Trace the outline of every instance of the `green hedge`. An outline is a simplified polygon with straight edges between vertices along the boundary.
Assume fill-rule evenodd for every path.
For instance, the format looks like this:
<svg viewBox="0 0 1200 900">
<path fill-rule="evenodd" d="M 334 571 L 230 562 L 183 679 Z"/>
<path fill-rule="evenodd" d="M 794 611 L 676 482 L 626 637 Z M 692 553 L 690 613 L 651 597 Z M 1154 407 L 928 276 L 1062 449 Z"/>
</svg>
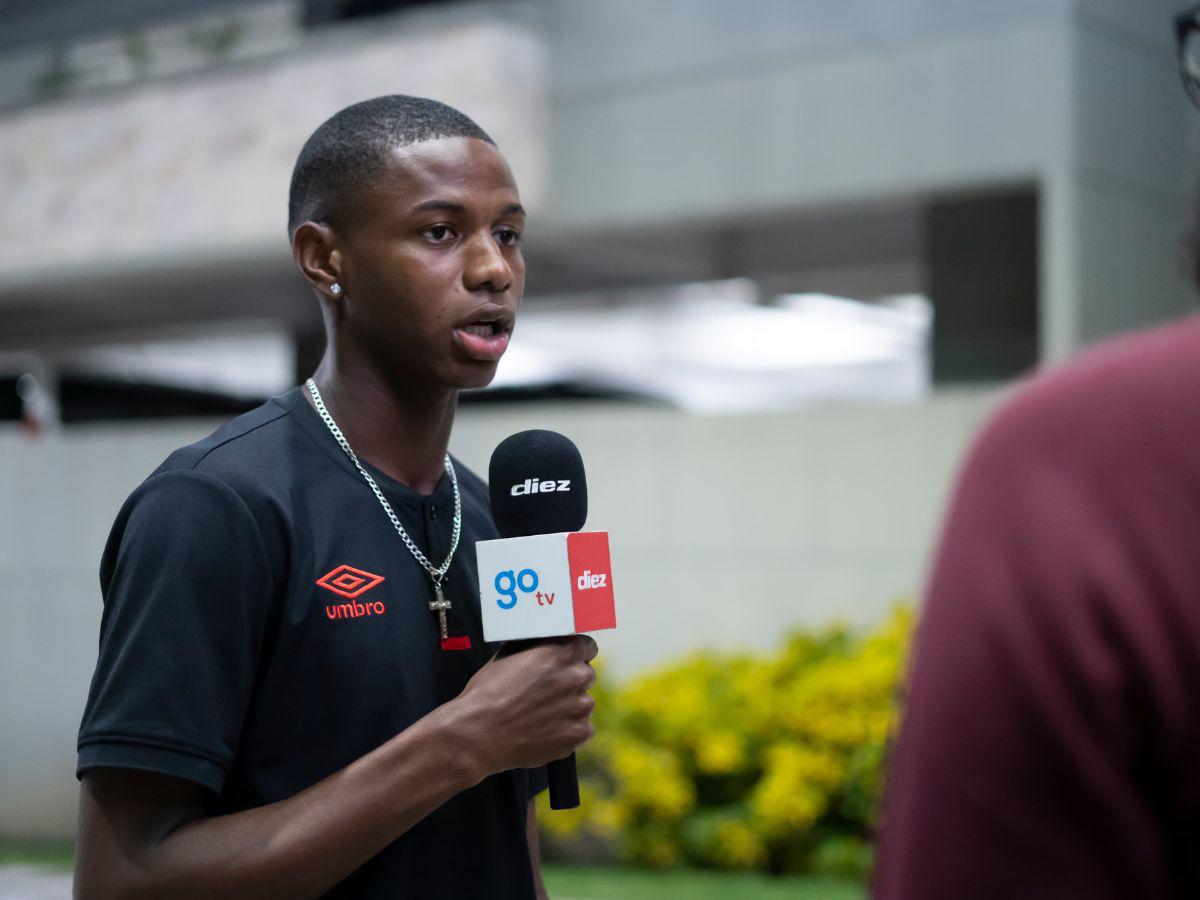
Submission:
<svg viewBox="0 0 1200 900">
<path fill-rule="evenodd" d="M 792 632 L 778 651 L 766 656 L 701 651 L 617 686 L 598 665 L 594 740 L 578 752 L 582 806 L 576 811 L 550 811 L 545 793 L 540 797 L 543 839 L 550 855 L 573 855 L 599 847 L 634 864 L 656 868 L 685 864 L 725 869 L 860 876 L 869 868 L 871 831 L 880 793 L 885 746 L 895 720 L 898 677 L 902 670 L 912 619 L 910 607 L 896 608 L 878 628 L 861 635 L 844 627 Z"/>
</svg>

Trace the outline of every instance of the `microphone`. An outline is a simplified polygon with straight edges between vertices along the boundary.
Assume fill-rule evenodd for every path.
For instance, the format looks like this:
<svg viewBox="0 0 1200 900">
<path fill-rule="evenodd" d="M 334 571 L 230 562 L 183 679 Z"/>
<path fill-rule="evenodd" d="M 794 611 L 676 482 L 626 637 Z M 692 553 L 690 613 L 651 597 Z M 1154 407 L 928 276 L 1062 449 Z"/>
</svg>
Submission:
<svg viewBox="0 0 1200 900">
<path fill-rule="evenodd" d="M 564 435 L 548 430 L 534 429 L 511 435 L 496 447 L 489 464 L 490 495 L 493 519 L 500 535 L 505 538 L 560 532 L 573 532 L 581 529 L 587 518 L 587 489 L 582 458 L 576 445 Z"/>
<path fill-rule="evenodd" d="M 580 451 L 568 438 L 550 430 L 529 430 L 509 436 L 495 448 L 488 468 L 492 515 L 501 539 L 476 542 L 484 641 L 507 641 L 581 633 L 616 626 L 608 536 L 606 532 L 579 532 L 587 518 L 587 488 Z M 574 753 L 547 766 L 551 808 L 568 809 L 580 806 L 576 761 Z"/>
</svg>

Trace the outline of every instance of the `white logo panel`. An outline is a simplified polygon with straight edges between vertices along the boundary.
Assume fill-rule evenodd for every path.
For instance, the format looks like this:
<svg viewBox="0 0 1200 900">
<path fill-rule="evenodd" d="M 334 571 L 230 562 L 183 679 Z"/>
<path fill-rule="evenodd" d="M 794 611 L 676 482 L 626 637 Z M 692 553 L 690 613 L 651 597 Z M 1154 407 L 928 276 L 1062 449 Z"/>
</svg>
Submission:
<svg viewBox="0 0 1200 900">
<path fill-rule="evenodd" d="M 484 636 L 487 642 L 571 634 L 575 633 L 571 584 L 565 532 L 477 542 L 476 547 L 480 585 L 480 598 Z"/>
</svg>

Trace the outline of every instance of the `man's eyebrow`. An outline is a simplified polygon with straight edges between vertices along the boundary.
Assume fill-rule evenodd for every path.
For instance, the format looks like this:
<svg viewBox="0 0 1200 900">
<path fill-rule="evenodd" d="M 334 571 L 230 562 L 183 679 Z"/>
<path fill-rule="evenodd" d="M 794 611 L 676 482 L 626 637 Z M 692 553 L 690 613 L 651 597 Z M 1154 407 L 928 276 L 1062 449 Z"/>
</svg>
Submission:
<svg viewBox="0 0 1200 900">
<path fill-rule="evenodd" d="M 445 200 L 432 199 L 418 204 L 413 207 L 411 213 L 419 213 L 431 211 L 442 211 L 458 213 L 464 213 L 466 210 L 464 205 Z"/>
<path fill-rule="evenodd" d="M 449 212 L 463 215 L 466 211 L 465 205 L 446 200 L 432 199 L 420 203 L 411 208 L 411 214 L 418 214 L 433 211 Z M 518 215 L 525 216 L 526 212 L 523 206 L 519 203 L 513 203 L 505 207 L 499 215 L 503 216 Z"/>
</svg>

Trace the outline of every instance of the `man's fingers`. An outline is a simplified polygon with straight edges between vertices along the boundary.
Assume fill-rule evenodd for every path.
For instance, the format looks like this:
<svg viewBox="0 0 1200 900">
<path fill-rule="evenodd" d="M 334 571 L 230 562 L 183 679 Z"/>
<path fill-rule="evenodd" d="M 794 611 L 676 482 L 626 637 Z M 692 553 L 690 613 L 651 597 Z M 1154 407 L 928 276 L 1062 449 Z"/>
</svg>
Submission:
<svg viewBox="0 0 1200 900">
<path fill-rule="evenodd" d="M 589 663 L 598 655 L 598 646 L 595 640 L 588 635 L 577 635 L 576 637 L 582 651 L 582 660 Z"/>
</svg>

